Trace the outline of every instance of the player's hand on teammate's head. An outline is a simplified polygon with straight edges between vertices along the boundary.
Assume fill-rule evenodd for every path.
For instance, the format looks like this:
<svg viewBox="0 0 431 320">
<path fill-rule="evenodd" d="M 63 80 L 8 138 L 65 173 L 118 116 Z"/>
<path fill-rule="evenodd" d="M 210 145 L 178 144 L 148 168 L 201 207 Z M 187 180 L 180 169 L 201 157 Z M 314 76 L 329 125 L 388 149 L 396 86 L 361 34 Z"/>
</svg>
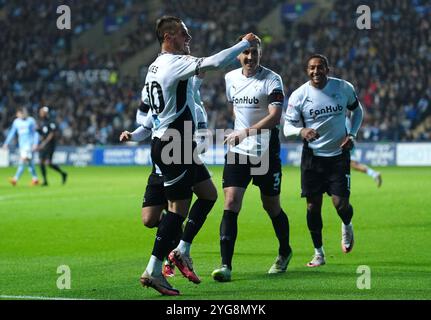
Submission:
<svg viewBox="0 0 431 320">
<path fill-rule="evenodd" d="M 131 138 L 131 133 L 127 131 L 123 131 L 120 135 L 119 140 L 121 142 L 125 141 L 129 141 Z"/>
<path fill-rule="evenodd" d="M 315 141 L 316 140 L 320 137 L 319 133 L 314 129 L 310 128 L 303 128 L 300 132 L 301 135 L 306 141 L 311 142 Z"/>
<path fill-rule="evenodd" d="M 248 42 L 249 40 L 250 46 L 256 45 L 258 41 L 258 40 L 255 34 L 251 33 L 249 33 L 245 35 L 243 39 L 247 40 Z"/>
</svg>

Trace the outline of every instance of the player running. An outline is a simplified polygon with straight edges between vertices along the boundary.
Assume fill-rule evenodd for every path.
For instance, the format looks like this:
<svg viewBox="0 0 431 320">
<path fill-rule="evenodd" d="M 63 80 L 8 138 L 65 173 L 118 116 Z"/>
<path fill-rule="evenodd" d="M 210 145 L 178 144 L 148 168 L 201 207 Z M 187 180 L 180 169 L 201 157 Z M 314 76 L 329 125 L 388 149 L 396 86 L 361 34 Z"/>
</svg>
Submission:
<svg viewBox="0 0 431 320">
<path fill-rule="evenodd" d="M 319 54 L 314 54 L 307 61 L 306 71 L 310 80 L 294 91 L 289 99 L 285 119 L 284 136 L 301 135 L 304 141 L 301 163 L 301 179 L 302 197 L 306 197 L 307 207 L 307 223 L 315 249 L 315 253 L 312 259 L 306 266 L 311 267 L 317 267 L 326 264 L 322 238 L 322 230 L 323 226 L 321 212 L 323 193 L 328 193 L 332 198 L 333 204 L 342 221 L 342 239 L 341 243 L 342 251 L 348 253 L 353 249 L 354 241 L 353 226 L 351 222 L 353 214 L 353 208 L 349 202 L 350 190 L 350 151 L 354 145 L 354 139 L 361 125 L 363 117 L 363 111 L 353 87 L 349 82 L 328 76 L 329 66 L 327 58 Z M 350 111 L 352 124 L 349 132 L 346 128 L 345 119 L 348 111 Z"/>
<path fill-rule="evenodd" d="M 166 212 L 168 205 L 168 201 L 165 194 L 164 181 L 163 177 L 159 168 L 153 162 L 152 171 L 148 178 L 146 189 L 143 198 L 142 209 L 141 213 L 143 223 L 146 227 L 151 228 L 157 227 Z M 128 141 L 142 141 L 151 136 L 153 127 L 153 119 L 151 111 L 144 117 L 139 110 L 137 112 L 137 121 L 140 125 L 134 132 L 123 131 L 120 136 L 119 140 L 123 142 Z M 201 99 L 199 90 L 202 83 L 201 77 L 195 76 L 192 79 L 197 119 L 198 130 L 202 133 L 197 139 L 198 145 L 206 142 L 200 138 L 205 136 L 205 132 L 200 131 L 207 129 L 207 115 Z M 174 276 L 174 265 L 166 258 L 162 272 L 165 277 L 170 277 Z M 181 231 L 172 247 L 172 250 L 177 246 L 183 233 Z M 205 150 L 205 146 L 199 149 Z M 200 181 L 201 177 L 196 179 Z"/>
<path fill-rule="evenodd" d="M 289 221 L 280 204 L 280 196 L 282 172 L 280 155 L 279 126 L 284 100 L 284 91 L 281 77 L 271 70 L 260 65 L 260 61 L 262 54 L 261 42 L 259 38 L 254 45 L 240 53 L 238 57 L 242 67 L 227 73 L 225 77 L 227 101 L 233 106 L 235 118 L 234 132 L 229 135 L 226 140 L 230 147 L 226 156 L 223 174 L 224 204 L 224 211 L 220 227 L 221 267 L 211 272 L 214 280 L 224 282 L 231 280 L 232 261 L 237 233 L 237 221 L 246 189 L 250 182 L 259 187 L 263 207 L 271 219 L 276 236 L 279 242 L 278 256 L 268 272 L 272 274 L 285 272 L 292 256 L 292 252 L 289 242 Z M 265 157 L 269 158 L 267 172 L 254 175 L 253 169 L 261 163 Z M 242 164 L 239 155 L 245 155 L 246 163 Z M 242 35 L 239 40 L 243 39 Z"/>
<path fill-rule="evenodd" d="M 13 178 L 9 178 L 9 182 L 15 187 L 23 172 L 27 165 L 32 178 L 31 185 L 34 186 L 39 184 L 39 182 L 33 160 L 34 152 L 37 148 L 39 140 L 39 136 L 36 130 L 36 122 L 33 117 L 28 116 L 27 110 L 23 108 L 18 108 L 16 112 L 16 118 L 13 122 L 12 126 L 3 145 L 3 149 L 7 149 L 9 144 L 15 135 L 18 134 L 18 141 L 20 158 L 17 170 L 15 175 Z"/>
</svg>

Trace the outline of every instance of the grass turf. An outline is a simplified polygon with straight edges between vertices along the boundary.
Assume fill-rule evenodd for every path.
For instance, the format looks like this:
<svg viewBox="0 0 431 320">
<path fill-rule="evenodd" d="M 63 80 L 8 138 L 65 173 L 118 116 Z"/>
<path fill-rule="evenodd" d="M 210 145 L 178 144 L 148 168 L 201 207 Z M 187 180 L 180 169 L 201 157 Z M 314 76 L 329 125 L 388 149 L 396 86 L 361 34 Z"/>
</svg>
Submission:
<svg viewBox="0 0 431 320">
<path fill-rule="evenodd" d="M 62 187 L 58 173 L 49 170 L 50 187 L 28 187 L 29 176 L 26 172 L 16 188 L 7 184 L 7 177 L 13 175 L 15 168 L 1 169 L 0 175 L 0 296 L 31 296 L 100 299 L 155 299 L 159 300 L 182 299 L 228 300 L 347 299 L 431 299 L 431 196 L 431 170 L 427 168 L 380 168 L 383 175 L 383 186 L 378 190 L 371 178 L 361 173 L 353 172 L 351 201 L 354 207 L 355 247 L 350 254 L 342 254 L 340 246 L 340 221 L 328 197 L 323 198 L 324 243 L 328 265 L 309 270 L 305 265 L 312 255 L 313 251 L 305 220 L 305 200 L 299 197 L 300 180 L 298 168 L 284 167 L 281 198 L 283 207 L 289 216 L 291 229 L 291 243 L 294 254 L 286 274 L 273 276 L 266 273 L 277 255 L 277 243 L 271 222 L 262 209 L 257 187 L 249 185 L 239 219 L 239 230 L 233 264 L 233 281 L 229 283 L 216 283 L 209 274 L 220 264 L 218 233 L 222 212 L 221 167 L 210 167 L 219 193 L 219 199 L 193 244 L 192 253 L 196 270 L 202 280 L 201 285 L 194 285 L 178 274 L 169 281 L 182 292 L 178 298 L 164 297 L 153 290 L 141 288 L 138 278 L 148 262 L 156 231 L 145 228 L 140 221 L 140 207 L 150 167 L 99 167 L 77 168 L 68 167 L 69 182 Z M 62 264 L 71 268 L 71 290 L 57 289 L 57 269 Z M 371 271 L 371 289 L 357 289 L 358 276 L 357 267 L 367 265 Z"/>
</svg>

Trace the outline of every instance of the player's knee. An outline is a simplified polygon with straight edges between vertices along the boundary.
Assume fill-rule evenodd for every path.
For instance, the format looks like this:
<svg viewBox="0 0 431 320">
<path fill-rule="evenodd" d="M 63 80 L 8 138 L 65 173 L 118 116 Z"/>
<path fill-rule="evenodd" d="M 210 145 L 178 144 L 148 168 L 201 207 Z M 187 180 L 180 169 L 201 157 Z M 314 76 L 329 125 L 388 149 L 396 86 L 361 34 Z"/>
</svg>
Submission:
<svg viewBox="0 0 431 320">
<path fill-rule="evenodd" d="M 226 210 L 234 211 L 235 212 L 239 212 L 241 208 L 241 202 L 240 198 L 232 194 L 226 194 L 225 197 L 224 206 Z"/>
<path fill-rule="evenodd" d="M 153 209 L 152 211 L 150 207 L 144 207 L 146 208 L 142 208 L 142 221 L 145 227 L 149 228 L 153 228 L 157 226 L 158 226 L 160 219 L 160 214 L 156 215 Z"/>
<path fill-rule="evenodd" d="M 335 205 L 335 207 L 338 213 L 339 212 L 343 212 L 349 209 L 350 205 L 348 201 L 341 201 Z"/>
<path fill-rule="evenodd" d="M 217 200 L 218 196 L 217 190 L 214 184 L 211 180 L 209 180 L 201 183 L 196 186 L 194 186 L 193 190 L 199 199 L 210 200 L 208 201 L 213 201 L 215 202 Z"/>
<path fill-rule="evenodd" d="M 331 199 L 333 200 L 333 204 L 337 212 L 343 212 L 349 208 L 350 204 L 348 198 L 335 197 L 335 196 Z"/>
<path fill-rule="evenodd" d="M 206 193 L 205 200 L 214 201 L 214 202 L 216 201 L 218 197 L 218 193 L 216 188 L 215 188 L 214 184 L 211 184 Z"/>
<path fill-rule="evenodd" d="M 311 213 L 312 214 L 318 214 L 320 211 L 320 205 L 318 203 L 310 202 L 308 203 L 307 204 L 307 211 Z"/>
<path fill-rule="evenodd" d="M 281 212 L 281 208 L 280 204 L 275 202 L 267 203 L 264 202 L 263 205 L 264 210 L 267 212 L 270 217 L 275 217 Z"/>
</svg>

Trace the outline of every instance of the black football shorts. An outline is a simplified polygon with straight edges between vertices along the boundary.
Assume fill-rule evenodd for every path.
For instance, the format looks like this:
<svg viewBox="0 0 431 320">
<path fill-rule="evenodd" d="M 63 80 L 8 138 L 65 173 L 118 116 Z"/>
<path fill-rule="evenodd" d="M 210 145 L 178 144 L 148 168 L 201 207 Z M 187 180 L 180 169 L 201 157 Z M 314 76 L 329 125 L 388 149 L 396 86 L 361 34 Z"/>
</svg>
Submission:
<svg viewBox="0 0 431 320">
<path fill-rule="evenodd" d="M 275 196 L 280 194 L 281 190 L 281 181 L 282 175 L 281 164 L 281 160 L 278 152 L 270 152 L 269 156 L 268 169 L 266 173 L 254 175 L 251 170 L 254 168 L 258 167 L 262 164 L 257 164 L 248 157 L 246 163 L 241 163 L 239 160 L 241 156 L 237 154 L 233 155 L 230 152 L 225 155 L 225 161 L 223 173 L 223 188 L 230 187 L 236 187 L 247 188 L 247 187 L 251 180 L 253 184 L 259 187 L 262 194 L 268 196 Z M 234 163 L 228 163 L 229 156 L 231 160 L 235 157 Z"/>
<path fill-rule="evenodd" d="M 170 141 L 163 141 L 158 138 L 153 138 L 151 146 L 151 156 L 153 161 L 160 169 L 164 178 L 164 185 L 166 197 L 169 200 L 182 200 L 192 198 L 193 192 L 192 187 L 196 184 L 210 178 L 210 174 L 205 166 L 202 162 L 199 163 L 194 160 L 192 156 L 186 157 L 183 156 L 178 163 L 172 162 L 167 164 L 166 159 L 162 159 L 163 149 Z M 196 147 L 196 142 L 193 142 L 192 153 Z"/>
<path fill-rule="evenodd" d="M 304 145 L 301 161 L 301 197 L 309 197 L 325 193 L 325 192 L 329 195 L 334 195 L 348 198 L 350 195 L 350 152 L 345 152 L 336 156 L 330 157 L 314 156 L 312 150 Z"/>
</svg>

